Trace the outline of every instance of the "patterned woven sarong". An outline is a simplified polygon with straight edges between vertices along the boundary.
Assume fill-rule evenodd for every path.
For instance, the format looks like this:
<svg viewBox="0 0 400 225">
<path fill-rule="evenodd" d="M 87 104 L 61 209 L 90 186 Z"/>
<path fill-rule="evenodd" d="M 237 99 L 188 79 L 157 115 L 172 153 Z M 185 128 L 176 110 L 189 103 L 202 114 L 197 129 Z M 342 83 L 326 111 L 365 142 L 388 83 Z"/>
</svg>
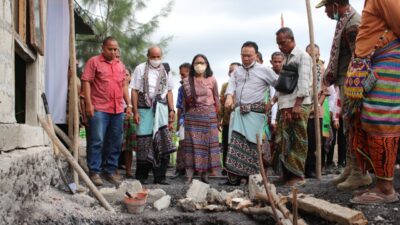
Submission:
<svg viewBox="0 0 400 225">
<path fill-rule="evenodd" d="M 300 114 L 300 118 L 297 120 L 286 120 L 284 114 L 285 114 L 284 109 L 280 110 L 278 121 L 278 126 L 277 133 L 275 141 L 277 146 L 273 156 L 274 166 L 275 171 L 279 173 L 283 167 L 295 175 L 300 177 L 304 175 L 305 163 L 307 156 L 308 147 L 307 124 L 311 108 L 311 106 L 302 105 L 302 110 Z"/>
<path fill-rule="evenodd" d="M 131 116 L 129 119 L 125 119 L 124 122 L 123 126 L 124 130 L 123 136 L 122 151 L 135 151 L 137 150 L 136 131 L 136 126 L 133 121 L 133 119 Z"/>
<path fill-rule="evenodd" d="M 164 104 L 158 103 L 156 106 L 155 110 L 151 108 L 139 108 L 138 111 L 140 115 L 140 123 L 137 129 L 137 146 L 138 144 L 137 157 L 138 163 L 145 161 L 152 163 L 154 167 L 160 167 L 161 159 L 171 153 L 176 151 L 176 147 L 173 145 L 171 135 L 168 129 L 168 107 Z"/>
<path fill-rule="evenodd" d="M 376 51 L 372 59 L 372 64 L 371 69 L 378 74 L 378 78 L 375 87 L 365 95 L 362 101 L 361 120 L 358 120 L 362 128 L 357 131 L 353 139 L 353 151 L 355 151 L 360 164 L 364 170 L 372 168 L 377 178 L 385 180 L 393 180 L 394 173 L 394 169 L 399 142 L 400 132 L 400 39 L 397 39 L 386 46 Z"/>
<path fill-rule="evenodd" d="M 257 133 L 261 139 L 263 131 L 265 116 L 263 109 L 264 104 L 253 104 L 253 106 L 260 106 L 258 107 L 251 107 L 251 111 L 245 114 L 240 114 L 240 109 L 238 106 L 233 113 L 233 120 L 231 123 L 230 128 L 232 131 L 230 138 L 230 143 L 228 149 L 225 169 L 230 173 L 243 177 L 259 173 L 259 164 L 256 137 Z"/>
<path fill-rule="evenodd" d="M 220 167 L 220 151 L 218 135 L 218 121 L 216 112 L 214 106 L 203 106 L 199 107 L 193 107 L 185 112 L 185 137 L 183 141 L 183 149 L 185 156 L 185 168 L 195 170 L 193 171 L 205 172 L 211 169 Z"/>
<path fill-rule="evenodd" d="M 389 44 L 385 47 L 376 51 L 372 59 L 372 70 L 377 73 L 379 77 L 374 88 L 370 92 L 366 94 L 363 100 L 361 117 L 362 127 L 369 135 L 384 136 L 400 136 L 400 39 L 397 39 Z"/>
</svg>

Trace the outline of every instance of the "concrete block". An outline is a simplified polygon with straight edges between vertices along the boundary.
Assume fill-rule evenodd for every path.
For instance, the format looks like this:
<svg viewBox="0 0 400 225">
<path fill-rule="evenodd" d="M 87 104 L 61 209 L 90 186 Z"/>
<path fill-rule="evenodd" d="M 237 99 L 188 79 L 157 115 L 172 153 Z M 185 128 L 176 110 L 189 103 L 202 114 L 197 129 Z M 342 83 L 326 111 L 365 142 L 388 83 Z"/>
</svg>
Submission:
<svg viewBox="0 0 400 225">
<path fill-rule="evenodd" d="M 257 175 L 253 175 L 249 176 L 249 185 L 248 183 L 249 195 L 250 199 L 253 200 L 255 199 L 255 196 L 257 192 L 264 193 L 266 193 L 263 183 L 262 178 L 263 177 L 259 174 L 255 174 Z"/>
<path fill-rule="evenodd" d="M 47 145 L 45 135 L 47 138 L 47 134 L 45 134 L 43 128 L 39 127 L 32 126 L 24 124 L 19 125 L 19 131 L 18 148 L 26 148 L 38 146 L 42 146 Z"/>
<path fill-rule="evenodd" d="M 215 204 L 213 203 L 220 204 L 224 204 L 224 199 L 220 192 L 217 190 L 213 188 L 210 188 L 208 191 L 207 196 L 207 200 L 208 204 Z"/>
<path fill-rule="evenodd" d="M 113 203 L 117 202 L 122 200 L 116 196 L 117 190 L 115 187 L 110 187 L 112 188 L 106 187 L 102 187 L 104 188 L 100 188 L 99 191 L 104 197 L 108 202 Z"/>
<path fill-rule="evenodd" d="M 187 198 L 192 198 L 196 204 L 197 203 L 205 202 L 210 185 L 202 182 L 196 179 L 194 179 L 186 195 Z"/>
<path fill-rule="evenodd" d="M 125 193 L 128 191 L 130 194 L 134 194 L 140 191 L 142 191 L 142 186 L 140 182 L 136 180 L 134 181 L 127 181 L 127 180 L 122 182 L 118 188 L 113 187 L 109 188 L 108 187 L 104 187 L 99 190 L 103 195 L 110 203 L 114 203 L 121 202 L 124 200 Z"/>
<path fill-rule="evenodd" d="M 171 196 L 167 195 L 154 202 L 154 208 L 158 209 L 156 210 L 158 211 L 168 208 L 171 202 Z"/>
<path fill-rule="evenodd" d="M 25 149 L 33 147 L 44 146 L 49 144 L 49 140 L 43 129 L 41 127 L 37 127 L 24 124 L 0 124 L 0 134 L 2 134 L 0 137 L 0 151 L 8 151 L 18 149 Z"/>
<path fill-rule="evenodd" d="M 187 212 L 195 212 L 196 210 L 196 203 L 192 200 L 194 199 L 188 198 L 184 198 L 186 199 L 180 199 L 177 204 L 182 210 L 182 211 Z"/>
<path fill-rule="evenodd" d="M 8 153 L 4 153 L 0 155 L 0 179 L 1 183 L 0 188 L 0 224 L 13 224 L 14 219 L 14 214 L 20 210 L 23 205 L 28 202 L 34 202 L 45 192 L 49 189 L 50 185 L 59 182 L 59 175 L 54 158 L 53 157 L 52 150 L 48 147 L 38 147 L 24 150 L 15 151 Z"/>
<path fill-rule="evenodd" d="M 148 203 L 150 203 L 151 204 L 158 200 L 166 195 L 166 192 L 164 190 L 160 189 L 154 189 L 150 190 L 150 191 L 148 195 L 147 202 Z"/>
</svg>

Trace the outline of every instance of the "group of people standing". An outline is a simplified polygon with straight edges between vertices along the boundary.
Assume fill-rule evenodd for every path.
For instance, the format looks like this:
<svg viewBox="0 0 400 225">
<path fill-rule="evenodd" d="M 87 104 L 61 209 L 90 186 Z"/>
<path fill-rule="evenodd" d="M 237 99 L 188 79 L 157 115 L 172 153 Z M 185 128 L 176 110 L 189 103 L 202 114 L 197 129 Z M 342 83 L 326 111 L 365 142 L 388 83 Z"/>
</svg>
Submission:
<svg viewBox="0 0 400 225">
<path fill-rule="evenodd" d="M 96 185 L 102 184 L 99 174 L 103 172 L 106 178 L 117 184 L 121 181 L 116 173 L 123 137 L 123 117 L 131 117 L 136 125 L 136 179 L 146 184 L 149 172 L 153 171 L 154 183 L 166 184 L 166 172 L 170 159 L 169 155 L 176 150 L 171 138 L 172 124 L 176 118 L 180 138 L 177 156 L 177 175 L 185 174 L 190 183 L 197 172 L 202 181 L 208 183 L 208 175 L 221 165 L 219 138 L 219 130 L 222 130 L 222 158 L 223 172 L 228 178 L 224 184 L 238 185 L 250 175 L 259 173 L 258 154 L 256 136 L 265 137 L 264 146 L 269 146 L 264 153 L 268 162 L 282 176 L 275 183 L 291 186 L 305 184 L 305 177 L 312 177 L 315 170 L 315 142 L 314 117 L 320 118 L 322 135 L 326 139 L 333 136 L 330 127 L 338 131 L 339 147 L 339 163 L 345 165 L 343 172 L 331 182 L 340 190 L 352 190 L 372 184 L 372 179 L 367 171 L 374 172 L 376 180 L 374 187 L 358 192 L 351 201 L 358 204 L 387 203 L 400 200 L 393 186 L 394 169 L 400 134 L 400 121 L 397 115 L 400 105 L 398 86 L 400 81 L 400 6 L 397 0 L 366 0 L 362 16 L 357 13 L 347 0 L 322 0 L 316 8 L 324 7 L 328 17 L 337 21 L 329 62 L 325 70 L 322 60 L 317 57 L 317 93 L 312 92 L 312 54 L 319 55 L 319 47 L 313 54 L 309 45 L 306 52 L 298 47 L 291 29 L 284 26 L 276 32 L 276 41 L 280 51 L 271 55 L 272 68 L 263 65 L 261 55 L 255 42 L 247 41 L 241 47 L 241 63 L 231 63 L 229 71 L 229 81 L 222 86 L 221 95 L 209 61 L 205 55 L 197 54 L 190 63 L 185 63 L 180 66 L 181 83 L 176 106 L 179 115 L 175 116 L 172 92 L 173 86 L 171 76 L 162 62 L 162 50 L 157 46 L 149 47 L 147 55 L 147 61 L 137 66 L 129 83 L 125 80 L 126 68 L 115 56 L 118 49 L 117 41 L 111 37 L 104 40 L 102 54 L 92 58 L 87 62 L 82 78 L 86 113 L 89 119 L 88 163 L 91 178 Z M 279 75 L 294 67 L 298 82 L 292 92 L 274 91 L 281 81 Z M 357 70 L 361 71 L 366 68 L 368 73 L 364 82 L 355 82 L 364 79 L 347 71 Z M 318 94 L 319 115 L 313 111 L 313 94 Z M 332 163 L 332 149 L 326 158 L 326 164 Z M 370 63 L 357 68 L 358 62 Z M 363 84 L 368 84 L 372 87 L 367 90 Z M 272 109 L 271 118 L 267 116 Z"/>
</svg>

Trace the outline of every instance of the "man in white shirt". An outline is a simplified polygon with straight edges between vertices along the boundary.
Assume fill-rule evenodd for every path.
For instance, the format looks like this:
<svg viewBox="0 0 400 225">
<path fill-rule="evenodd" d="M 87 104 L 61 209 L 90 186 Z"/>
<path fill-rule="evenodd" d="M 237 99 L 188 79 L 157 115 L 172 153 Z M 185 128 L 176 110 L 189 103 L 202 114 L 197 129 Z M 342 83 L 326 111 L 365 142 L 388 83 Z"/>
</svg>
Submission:
<svg viewBox="0 0 400 225">
<path fill-rule="evenodd" d="M 277 134 L 276 138 L 277 150 L 274 155 L 275 169 L 282 168 L 283 175 L 278 183 L 284 184 L 287 186 L 299 185 L 304 183 L 305 162 L 307 155 L 308 138 L 307 135 L 307 123 L 310 112 L 312 100 L 311 92 L 312 78 L 311 66 L 312 62 L 311 57 L 304 51 L 297 47 L 295 41 L 293 33 L 290 28 L 284 27 L 276 32 L 276 40 L 279 48 L 285 55 L 285 66 L 289 65 L 295 67 L 298 74 L 297 86 L 292 93 L 279 92 L 278 103 L 279 113 Z"/>
<path fill-rule="evenodd" d="M 151 169 L 153 170 L 154 179 L 154 183 L 167 185 L 166 178 L 166 172 L 169 161 L 169 154 L 177 150 L 173 143 L 168 128 L 172 128 L 175 116 L 172 91 L 173 87 L 172 78 L 168 73 L 162 63 L 162 50 L 157 46 L 153 46 L 148 49 L 148 60 L 135 68 L 134 77 L 130 84 L 132 91 L 132 101 L 134 117 L 134 121 L 138 125 L 137 130 L 137 142 L 138 148 L 137 153 L 136 178 L 143 184 L 147 183 L 148 174 Z"/>
<path fill-rule="evenodd" d="M 235 185 L 239 185 L 242 178 L 246 178 L 250 175 L 259 173 L 258 154 L 256 137 L 257 133 L 261 139 L 265 117 L 265 110 L 264 93 L 270 85 L 274 86 L 278 77 L 270 68 L 256 62 L 256 54 L 259 48 L 255 42 L 248 41 L 242 45 L 241 52 L 242 65 L 235 70 L 230 78 L 227 90 L 225 94 L 226 98 L 225 107 L 229 109 L 234 107 L 233 118 L 230 124 L 231 135 L 224 169 L 228 172 L 228 184 Z M 235 104 L 233 101 L 235 98 Z"/>
</svg>

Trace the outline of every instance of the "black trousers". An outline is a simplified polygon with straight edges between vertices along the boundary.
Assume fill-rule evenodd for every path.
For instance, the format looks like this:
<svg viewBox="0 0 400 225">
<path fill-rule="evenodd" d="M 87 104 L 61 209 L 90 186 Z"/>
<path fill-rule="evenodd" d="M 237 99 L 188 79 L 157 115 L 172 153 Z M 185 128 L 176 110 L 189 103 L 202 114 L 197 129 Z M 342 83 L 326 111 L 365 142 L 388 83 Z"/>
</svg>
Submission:
<svg viewBox="0 0 400 225">
<path fill-rule="evenodd" d="M 306 161 L 305 166 L 305 175 L 307 176 L 311 173 L 315 173 L 316 169 L 316 155 L 315 151 L 316 149 L 315 130 L 314 123 L 315 125 L 314 118 L 308 120 L 307 128 L 308 142 L 308 149 Z M 321 138 L 321 148 L 322 153 L 321 158 L 323 159 L 325 158 L 324 153 L 325 155 L 324 144 L 324 139 L 325 138 Z M 322 117 L 320 120 L 320 127 L 321 137 L 322 137 Z M 324 163 L 322 163 L 322 166 L 324 166 Z"/>
<path fill-rule="evenodd" d="M 137 161 L 136 174 L 135 172 L 136 179 L 141 180 L 147 180 L 149 175 L 150 170 L 152 170 L 154 177 L 154 182 L 158 182 L 162 181 L 166 179 L 166 174 L 170 159 L 170 155 L 168 154 L 161 159 L 161 162 L 159 167 L 154 167 L 153 164 L 147 161 Z"/>
<path fill-rule="evenodd" d="M 222 146 L 223 162 L 223 166 L 225 166 L 226 158 L 228 150 L 229 143 L 228 145 L 229 139 L 229 125 L 223 125 L 222 130 Z"/>
<path fill-rule="evenodd" d="M 335 129 L 332 122 L 333 138 L 334 138 L 331 145 L 330 146 L 330 153 L 331 151 L 333 156 L 333 154 L 336 142 L 338 145 L 338 166 L 340 165 L 344 167 L 346 164 L 346 138 L 344 132 L 343 119 L 341 118 L 340 117 L 339 122 L 340 126 L 339 129 Z"/>
</svg>

